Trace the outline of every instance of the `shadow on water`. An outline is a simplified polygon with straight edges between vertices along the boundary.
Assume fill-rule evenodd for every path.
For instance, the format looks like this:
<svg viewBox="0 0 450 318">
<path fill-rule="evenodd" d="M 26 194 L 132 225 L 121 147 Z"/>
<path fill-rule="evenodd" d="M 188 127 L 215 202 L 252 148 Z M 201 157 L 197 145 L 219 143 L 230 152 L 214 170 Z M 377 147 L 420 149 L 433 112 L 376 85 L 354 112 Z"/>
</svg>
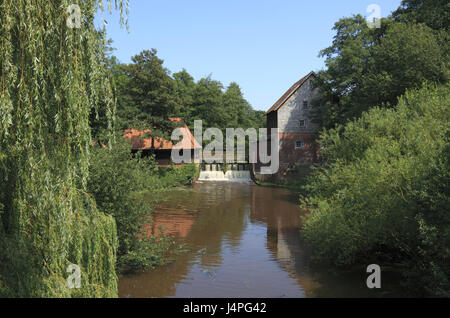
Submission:
<svg viewBox="0 0 450 318">
<path fill-rule="evenodd" d="M 345 272 L 334 273 L 311 265 L 309 252 L 300 236 L 301 217 L 304 213 L 299 208 L 297 194 L 285 189 L 259 187 L 249 183 L 206 182 L 195 184 L 192 188 L 178 189 L 169 192 L 166 199 L 153 214 L 155 222 L 147 231 L 157 234 L 159 226 L 165 226 L 167 232 L 175 235 L 179 241 L 185 243 L 192 251 L 176 256 L 174 263 L 146 272 L 119 277 L 119 296 L 124 297 L 274 297 L 368 297 L 399 296 L 390 287 L 375 291 L 366 287 L 367 275 L 364 268 Z"/>
</svg>

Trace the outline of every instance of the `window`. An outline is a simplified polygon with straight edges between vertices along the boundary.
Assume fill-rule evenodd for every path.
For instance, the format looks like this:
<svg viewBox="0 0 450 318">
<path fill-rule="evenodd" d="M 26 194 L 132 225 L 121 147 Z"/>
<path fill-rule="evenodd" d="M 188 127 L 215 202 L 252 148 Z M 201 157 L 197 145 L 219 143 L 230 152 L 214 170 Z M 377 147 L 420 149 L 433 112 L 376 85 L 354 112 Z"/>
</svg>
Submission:
<svg viewBox="0 0 450 318">
<path fill-rule="evenodd" d="M 295 149 L 304 149 L 305 146 L 304 141 L 296 141 L 295 144 Z"/>
<path fill-rule="evenodd" d="M 305 128 L 306 126 L 306 120 L 299 120 L 299 127 L 301 128 Z"/>
<path fill-rule="evenodd" d="M 303 106 L 305 109 L 308 108 L 308 101 L 306 100 L 303 101 Z"/>
</svg>

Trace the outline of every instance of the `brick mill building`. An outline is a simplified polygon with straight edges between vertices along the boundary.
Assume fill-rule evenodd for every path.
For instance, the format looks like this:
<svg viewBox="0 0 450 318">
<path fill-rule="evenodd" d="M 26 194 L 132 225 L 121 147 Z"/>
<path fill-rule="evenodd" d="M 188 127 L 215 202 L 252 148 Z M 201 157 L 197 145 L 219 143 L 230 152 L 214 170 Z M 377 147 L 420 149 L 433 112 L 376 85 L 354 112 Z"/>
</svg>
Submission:
<svg viewBox="0 0 450 318">
<path fill-rule="evenodd" d="M 319 126 L 312 122 L 311 113 L 313 99 L 317 98 L 319 93 L 317 89 L 313 88 L 312 81 L 315 76 L 314 72 L 310 72 L 289 88 L 273 106 L 266 112 L 267 120 L 267 127 L 270 133 L 270 128 L 278 128 L 280 169 L 277 175 L 285 175 L 287 170 L 291 170 L 296 168 L 307 167 L 318 161 L 318 154 L 319 148 L 316 141 L 318 134 Z"/>
</svg>

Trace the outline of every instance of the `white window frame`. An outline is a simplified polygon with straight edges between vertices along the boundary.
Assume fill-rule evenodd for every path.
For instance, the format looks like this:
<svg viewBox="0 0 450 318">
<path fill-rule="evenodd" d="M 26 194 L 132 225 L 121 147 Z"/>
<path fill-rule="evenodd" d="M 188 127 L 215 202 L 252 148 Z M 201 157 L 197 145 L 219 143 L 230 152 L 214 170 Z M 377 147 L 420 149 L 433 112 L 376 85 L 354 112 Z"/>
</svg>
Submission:
<svg viewBox="0 0 450 318">
<path fill-rule="evenodd" d="M 305 147 L 305 142 L 302 140 L 298 140 L 296 141 L 295 142 L 295 149 L 304 149 Z M 301 143 L 301 147 L 300 145 L 299 147 L 297 143 Z"/>
</svg>

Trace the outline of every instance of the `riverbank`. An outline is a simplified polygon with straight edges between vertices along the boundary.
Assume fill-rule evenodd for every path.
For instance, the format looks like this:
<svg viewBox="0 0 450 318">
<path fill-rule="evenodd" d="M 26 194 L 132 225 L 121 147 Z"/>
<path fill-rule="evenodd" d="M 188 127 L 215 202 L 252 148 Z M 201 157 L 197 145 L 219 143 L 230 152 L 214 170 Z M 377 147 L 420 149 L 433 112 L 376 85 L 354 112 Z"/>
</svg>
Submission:
<svg viewBox="0 0 450 318">
<path fill-rule="evenodd" d="M 183 185 L 190 185 L 198 176 L 198 167 L 194 164 L 177 167 L 160 168 L 156 163 L 153 157 L 142 158 L 131 154 L 130 145 L 124 142 L 114 145 L 112 150 L 98 147 L 93 150 L 88 183 L 88 190 L 94 197 L 98 208 L 103 212 L 114 217 L 116 223 L 118 239 L 117 260 L 116 268 L 118 272 L 150 269 L 165 263 L 167 253 L 174 243 L 170 236 L 162 235 L 157 237 L 145 234 L 143 227 L 153 222 L 151 213 L 154 208 L 162 199 L 164 195 L 164 190 Z"/>
<path fill-rule="evenodd" d="M 133 252 L 126 255 L 119 259 L 117 273 L 131 273 L 144 270 L 151 270 L 168 264 L 173 261 L 173 256 L 181 252 L 182 248 L 174 239 L 172 233 L 163 228 L 158 228 L 155 232 L 155 225 L 154 212 L 157 206 L 166 200 L 170 191 L 179 187 L 190 186 L 198 177 L 198 170 L 191 166 L 177 166 L 175 167 L 165 167 L 158 170 L 157 177 L 154 181 L 154 188 L 138 192 L 136 198 L 142 202 L 147 208 L 146 214 L 143 218 L 144 222 L 139 222 L 142 226 L 137 234 L 139 238 L 136 246 Z"/>
<path fill-rule="evenodd" d="M 377 264 L 382 267 L 393 266 L 402 270 L 404 286 L 418 297 L 450 297 L 450 253 L 448 249 L 450 243 L 449 188 L 450 175 L 448 170 L 450 149 L 448 138 L 450 134 L 449 118 L 450 84 L 440 86 L 426 85 L 420 89 L 407 91 L 394 109 L 373 108 L 360 118 L 322 134 L 321 139 L 323 157 L 327 159 L 327 167 L 316 172 L 308 181 L 309 195 L 301 197 L 301 207 L 312 212 L 305 218 L 302 233 L 311 246 L 317 260 L 340 268 L 360 264 Z M 419 126 L 420 134 L 416 133 Z"/>
<path fill-rule="evenodd" d="M 269 182 L 255 181 L 255 182 L 258 186 L 274 188 L 278 188 L 287 189 L 293 191 L 297 193 L 306 193 L 306 188 L 304 187 L 308 184 L 307 183 L 305 179 L 303 179 L 297 182 L 293 182 L 277 183 Z"/>
</svg>

